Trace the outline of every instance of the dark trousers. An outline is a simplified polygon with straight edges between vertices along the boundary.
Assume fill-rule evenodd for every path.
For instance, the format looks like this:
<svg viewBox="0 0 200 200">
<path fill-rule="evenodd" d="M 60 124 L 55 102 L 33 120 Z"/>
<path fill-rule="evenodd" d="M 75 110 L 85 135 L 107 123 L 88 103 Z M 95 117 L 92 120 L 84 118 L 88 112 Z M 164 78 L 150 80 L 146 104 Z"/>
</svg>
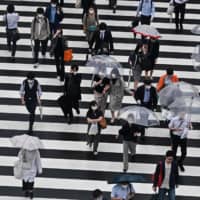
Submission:
<svg viewBox="0 0 200 200">
<path fill-rule="evenodd" d="M 15 57 L 13 56 L 15 56 L 17 46 L 16 41 L 12 40 L 12 30 L 7 30 L 7 42 L 8 50 L 11 51 L 11 56 Z"/>
<path fill-rule="evenodd" d="M 187 153 L 187 141 L 186 137 L 185 139 L 180 139 L 180 136 L 179 136 L 172 134 L 172 149 L 174 153 L 176 159 L 177 149 L 179 145 L 181 148 L 181 156 L 178 162 L 178 163 L 182 165 Z"/>
<path fill-rule="evenodd" d="M 35 119 L 35 112 L 37 104 L 37 101 L 36 100 L 32 101 L 34 100 L 26 100 L 25 104 L 27 109 L 30 114 L 29 115 L 29 130 L 32 131 L 33 126 Z"/>
<path fill-rule="evenodd" d="M 61 81 L 64 81 L 65 70 L 64 65 L 64 61 L 63 54 L 61 55 L 62 54 L 57 54 L 55 51 L 55 59 L 57 74 L 57 76 L 59 76 Z"/>
<path fill-rule="evenodd" d="M 183 26 L 182 28 L 184 19 L 185 11 L 185 3 L 183 4 L 177 4 L 176 2 L 175 7 L 175 11 L 174 9 L 175 15 L 175 22 L 177 30 L 180 24 L 180 27 L 182 30 Z"/>
<path fill-rule="evenodd" d="M 52 38 L 52 37 L 56 31 L 58 27 L 59 26 L 53 23 L 50 23 L 50 38 Z"/>
<path fill-rule="evenodd" d="M 38 57 L 40 49 L 40 43 L 41 45 L 41 49 L 42 55 L 45 55 L 46 53 L 47 47 L 48 39 L 46 40 L 34 40 L 34 62 L 37 63 L 38 61 Z"/>
<path fill-rule="evenodd" d="M 79 109 L 79 101 L 80 100 L 76 99 L 72 101 L 72 106 L 77 112 Z"/>
<path fill-rule="evenodd" d="M 151 21 L 151 16 L 149 16 L 141 15 L 141 19 L 139 20 L 141 20 L 141 24 L 145 24 L 150 25 Z"/>
<path fill-rule="evenodd" d="M 25 182 L 23 179 L 22 184 L 22 190 L 25 191 L 33 190 L 34 186 L 34 182 Z"/>
<path fill-rule="evenodd" d="M 112 8 L 116 7 L 117 1 L 118 0 L 109 0 L 109 6 Z"/>
</svg>

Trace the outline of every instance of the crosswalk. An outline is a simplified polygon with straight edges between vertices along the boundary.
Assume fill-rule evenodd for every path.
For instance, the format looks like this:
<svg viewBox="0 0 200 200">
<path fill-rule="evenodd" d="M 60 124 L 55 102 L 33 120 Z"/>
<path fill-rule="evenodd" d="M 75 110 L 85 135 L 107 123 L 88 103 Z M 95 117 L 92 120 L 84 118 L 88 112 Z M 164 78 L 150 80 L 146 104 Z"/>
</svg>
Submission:
<svg viewBox="0 0 200 200">
<path fill-rule="evenodd" d="M 9 2 L 13 2 L 16 6 L 16 10 L 20 15 L 19 29 L 22 36 L 18 43 L 18 49 L 16 53 L 16 63 L 9 63 L 10 54 L 6 48 L 5 29 L 0 15 L 0 200 L 20 200 L 24 198 L 21 189 L 21 182 L 13 177 L 13 166 L 18 150 L 11 145 L 9 138 L 17 134 L 23 134 L 27 132 L 28 126 L 26 108 L 20 104 L 19 95 L 20 84 L 29 71 L 34 71 L 43 89 L 42 101 L 44 106 L 44 118 L 41 122 L 39 115 L 39 110 L 37 110 L 36 122 L 34 126 L 34 133 L 44 142 L 44 147 L 41 151 L 43 170 L 43 174 L 35 179 L 35 200 L 42 200 L 68 200 L 89 200 L 93 189 L 100 188 L 109 197 L 112 185 L 107 184 L 107 180 L 122 172 L 122 144 L 114 138 L 120 127 L 120 121 L 114 125 L 110 125 L 102 131 L 98 157 L 94 157 L 86 143 L 86 134 L 87 126 L 85 117 L 89 103 L 93 98 L 91 87 L 92 67 L 85 67 L 85 56 L 88 46 L 81 28 L 81 9 L 74 8 L 75 0 L 65 0 L 65 5 L 63 9 L 65 16 L 63 21 L 64 35 L 68 37 L 69 45 L 74 50 L 74 61 L 80 66 L 79 70 L 83 77 L 82 86 L 82 98 L 80 115 L 75 115 L 74 124 L 68 125 L 57 105 L 56 100 L 62 93 L 62 87 L 56 77 L 56 70 L 52 58 L 47 54 L 46 61 L 37 68 L 33 70 L 32 57 L 30 45 L 30 24 L 37 7 L 45 7 L 49 0 L 0 0 L 0 14 L 3 15 Z M 188 4 L 183 34 L 179 35 L 175 33 L 174 24 L 169 22 L 169 18 L 166 12 L 169 0 L 156 0 L 156 13 L 153 25 L 158 28 L 162 36 L 160 40 L 160 54 L 154 74 L 154 85 L 165 71 L 166 67 L 172 66 L 181 80 L 191 83 L 200 89 L 200 73 L 194 71 L 190 55 L 200 40 L 200 35 L 193 35 L 190 31 L 196 24 L 200 24 L 200 3 L 196 0 L 190 0 Z M 151 198 L 152 192 L 151 176 L 155 168 L 156 163 L 163 158 L 166 150 L 170 149 L 169 132 L 162 118 L 161 113 L 157 112 L 161 119 L 161 127 L 148 128 L 146 144 L 137 144 L 137 153 L 135 162 L 130 163 L 128 173 L 141 175 L 145 177 L 145 183 L 133 183 L 137 193 L 136 200 L 147 200 Z M 101 21 L 106 22 L 111 29 L 113 34 L 115 52 L 114 57 L 124 66 L 124 80 L 128 80 L 129 69 L 127 62 L 130 50 L 135 49 L 135 43 L 129 25 L 136 13 L 137 0 L 119 0 L 116 15 L 109 9 L 107 0 L 96 0 Z M 189 134 L 187 157 L 185 161 L 186 172 L 181 173 L 180 186 L 176 189 L 177 200 L 200 200 L 200 160 L 199 156 L 200 140 L 200 116 L 195 114 L 192 119 L 194 129 Z M 126 95 L 123 100 L 123 106 L 135 104 L 135 100 L 130 96 Z M 109 110 L 106 110 L 105 117 L 110 119 L 111 115 Z M 65 65 L 65 71 L 69 72 L 69 66 Z"/>
</svg>

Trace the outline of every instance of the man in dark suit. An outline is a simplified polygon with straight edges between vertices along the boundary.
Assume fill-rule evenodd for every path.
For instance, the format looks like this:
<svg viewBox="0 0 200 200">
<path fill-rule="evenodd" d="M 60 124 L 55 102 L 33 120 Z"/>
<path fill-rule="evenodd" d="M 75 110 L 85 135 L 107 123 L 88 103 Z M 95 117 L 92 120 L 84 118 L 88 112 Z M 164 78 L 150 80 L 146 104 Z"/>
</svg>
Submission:
<svg viewBox="0 0 200 200">
<path fill-rule="evenodd" d="M 110 53 L 112 54 L 114 49 L 113 45 L 113 41 L 111 32 L 107 27 L 106 23 L 101 23 L 99 26 L 99 30 L 96 31 L 93 36 L 90 43 L 89 48 L 90 53 L 92 50 L 93 45 L 95 42 L 94 53 L 97 54 L 105 54 L 109 55 Z"/>
<path fill-rule="evenodd" d="M 138 87 L 135 93 L 135 98 L 138 104 L 140 104 L 142 106 L 152 110 L 156 110 L 157 106 L 158 99 L 157 96 L 156 88 L 151 85 L 151 80 L 149 79 L 145 79 L 144 81 L 144 85 Z M 145 130 L 145 128 L 143 127 L 141 127 L 141 140 L 144 140 Z"/>
</svg>

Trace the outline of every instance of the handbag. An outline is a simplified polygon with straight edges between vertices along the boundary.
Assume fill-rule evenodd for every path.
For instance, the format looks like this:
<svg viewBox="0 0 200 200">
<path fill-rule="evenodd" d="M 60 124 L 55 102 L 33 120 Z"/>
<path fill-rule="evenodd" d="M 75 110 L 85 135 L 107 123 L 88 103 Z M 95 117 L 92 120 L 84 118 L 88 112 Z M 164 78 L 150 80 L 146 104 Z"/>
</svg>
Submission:
<svg viewBox="0 0 200 200">
<path fill-rule="evenodd" d="M 72 49 L 68 49 L 64 51 L 64 60 L 65 62 L 69 62 L 72 61 L 73 55 Z"/>
<path fill-rule="evenodd" d="M 92 123 L 89 130 L 88 135 L 97 135 L 98 131 L 98 128 L 97 123 Z"/>
<path fill-rule="evenodd" d="M 105 118 L 103 116 L 102 118 L 99 122 L 100 127 L 103 129 L 105 129 L 107 127 L 107 123 Z"/>
<path fill-rule="evenodd" d="M 14 164 L 13 173 L 14 173 L 14 177 L 17 179 L 22 179 L 23 173 L 23 160 L 22 159 L 18 159 Z"/>
<path fill-rule="evenodd" d="M 175 6 L 173 4 L 169 4 L 168 8 L 167 9 L 167 13 L 168 15 L 172 15 L 174 11 Z"/>
<path fill-rule="evenodd" d="M 81 8 L 81 0 L 76 0 L 75 4 L 75 8 Z"/>
</svg>

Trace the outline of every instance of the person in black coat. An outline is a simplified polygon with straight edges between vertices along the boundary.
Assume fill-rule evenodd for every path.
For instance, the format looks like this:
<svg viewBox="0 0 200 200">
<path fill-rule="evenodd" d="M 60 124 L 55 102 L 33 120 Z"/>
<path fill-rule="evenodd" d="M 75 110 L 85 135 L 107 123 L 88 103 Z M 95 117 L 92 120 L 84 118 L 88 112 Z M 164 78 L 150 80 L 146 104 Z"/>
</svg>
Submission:
<svg viewBox="0 0 200 200">
<path fill-rule="evenodd" d="M 64 68 L 64 50 L 68 47 L 66 39 L 63 36 L 63 32 L 61 28 L 59 28 L 53 36 L 50 49 L 50 56 L 52 56 L 54 55 L 56 65 L 57 73 L 57 77 L 62 83 L 64 80 L 65 71 Z"/>
<path fill-rule="evenodd" d="M 156 89 L 155 87 L 151 86 L 151 80 L 149 79 L 145 79 L 144 81 L 144 85 L 138 87 L 135 93 L 135 98 L 137 103 L 140 104 L 140 105 L 152 110 L 156 110 L 158 101 Z M 143 142 L 145 133 L 145 128 L 143 127 L 141 127 L 141 139 Z"/>
<path fill-rule="evenodd" d="M 90 43 L 89 48 L 90 53 L 92 50 L 93 45 L 95 42 L 94 53 L 97 54 L 112 54 L 114 49 L 113 44 L 113 40 L 111 31 L 108 29 L 106 23 L 104 23 L 102 22 L 99 26 L 99 30 L 96 31 L 93 36 Z"/>
<path fill-rule="evenodd" d="M 72 108 L 74 108 L 76 110 L 77 114 L 80 114 L 79 105 L 79 100 L 81 100 L 81 86 L 80 88 L 81 81 L 82 79 L 80 74 L 77 74 L 78 70 L 78 65 L 75 64 L 71 66 L 71 70 L 69 74 L 67 74 L 65 78 L 64 91 L 66 98 L 66 110 L 65 117 L 68 117 L 69 114 L 69 118 L 68 121 L 69 125 L 72 121 L 73 119 L 73 113 Z"/>
</svg>

